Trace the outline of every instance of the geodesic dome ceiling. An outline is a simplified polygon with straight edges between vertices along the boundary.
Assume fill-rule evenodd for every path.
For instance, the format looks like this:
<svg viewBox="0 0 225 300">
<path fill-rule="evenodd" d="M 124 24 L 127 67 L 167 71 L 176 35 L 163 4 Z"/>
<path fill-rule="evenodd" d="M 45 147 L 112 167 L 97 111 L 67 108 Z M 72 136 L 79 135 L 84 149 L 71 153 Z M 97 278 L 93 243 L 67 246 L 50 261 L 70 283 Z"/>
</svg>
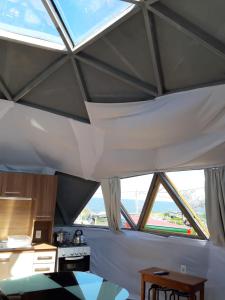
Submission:
<svg viewBox="0 0 225 300">
<path fill-rule="evenodd" d="M 0 7 L 0 98 L 16 102 L 69 117 L 82 122 L 90 122 L 84 101 L 104 103 L 135 102 L 153 99 L 157 96 L 198 87 L 224 83 L 225 77 L 225 2 L 220 0 L 163 0 L 159 1 L 117 0 L 96 0 L 90 1 L 74 0 L 66 1 L 54 0 L 30 1 L 0 0 Z"/>
</svg>

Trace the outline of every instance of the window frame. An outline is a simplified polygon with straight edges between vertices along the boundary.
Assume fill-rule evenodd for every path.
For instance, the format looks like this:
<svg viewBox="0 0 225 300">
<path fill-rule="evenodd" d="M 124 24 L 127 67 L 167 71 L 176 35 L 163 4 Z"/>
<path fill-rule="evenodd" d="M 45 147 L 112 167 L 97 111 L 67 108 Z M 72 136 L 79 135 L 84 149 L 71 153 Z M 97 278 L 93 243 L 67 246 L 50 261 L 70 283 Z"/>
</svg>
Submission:
<svg viewBox="0 0 225 300">
<path fill-rule="evenodd" d="M 66 33 L 66 35 L 70 42 L 72 52 L 76 52 L 78 48 L 79 49 L 87 44 L 91 41 L 96 39 L 97 36 L 105 34 L 108 30 L 112 30 L 111 29 L 122 21 L 120 20 L 131 14 L 139 3 L 133 3 L 126 0 L 119 0 L 126 3 L 129 3 L 129 6 L 114 19 L 116 20 L 112 20 L 103 26 L 102 26 L 97 30 L 86 37 L 83 40 L 76 42 L 73 38 L 72 34 L 69 29 L 70 25 L 66 23 L 57 5 L 54 0 L 41 0 L 48 3 L 50 3 L 51 6 L 58 19 L 57 21 L 59 22 L 63 29 Z"/>
<path fill-rule="evenodd" d="M 126 209 L 121 202 L 121 213 L 131 228 L 127 229 L 129 228 L 121 228 L 124 230 L 137 230 L 137 226 L 132 219 L 130 215 Z"/>
<path fill-rule="evenodd" d="M 179 192 L 176 186 L 165 172 L 154 172 L 144 203 L 143 207 L 141 211 L 139 219 L 137 224 L 135 224 L 126 208 L 125 208 L 121 202 L 121 213 L 131 228 L 122 228 L 122 230 L 130 230 L 144 232 L 167 237 L 171 236 L 175 236 L 194 239 L 207 240 L 209 239 L 209 234 L 206 228 L 203 223 L 185 198 Z M 186 218 L 195 231 L 197 235 L 188 235 L 180 233 L 172 233 L 168 231 L 146 229 L 145 226 L 150 215 L 159 189 L 160 185 L 162 185 L 170 196 L 171 198 Z M 109 229 L 109 226 L 104 226 L 80 224 L 74 224 L 73 222 L 73 226 L 78 226 L 90 228 Z M 88 203 L 94 195 L 100 185 L 95 190 L 90 199 L 85 204 L 77 215 L 76 218 L 77 218 L 83 209 Z"/>
<path fill-rule="evenodd" d="M 89 196 L 87 200 L 85 201 L 84 202 L 82 206 L 80 207 L 79 211 L 78 211 L 73 219 L 73 223 L 72 226 L 78 227 L 79 225 L 79 227 L 96 228 L 109 229 L 109 226 L 104 226 L 93 224 L 94 225 L 88 224 L 83 224 L 75 223 L 76 220 L 83 210 L 91 200 L 93 196 L 94 196 L 100 186 L 101 189 L 101 184 L 99 183 L 94 190 Z"/>
<path fill-rule="evenodd" d="M 164 172 L 155 173 L 144 205 L 142 213 L 142 217 L 140 217 L 140 221 L 138 225 L 138 230 L 149 233 L 154 234 L 166 236 L 178 236 L 182 237 L 195 239 L 208 240 L 209 238 L 208 231 L 207 233 L 196 214 L 184 198 L 180 195 L 175 186 L 169 178 Z M 154 203 L 157 194 L 161 183 L 167 192 L 184 215 L 197 234 L 198 235 L 187 235 L 176 233 L 172 233 L 165 231 L 166 232 L 161 231 L 146 229 L 145 227 L 148 218 L 151 213 Z"/>
</svg>

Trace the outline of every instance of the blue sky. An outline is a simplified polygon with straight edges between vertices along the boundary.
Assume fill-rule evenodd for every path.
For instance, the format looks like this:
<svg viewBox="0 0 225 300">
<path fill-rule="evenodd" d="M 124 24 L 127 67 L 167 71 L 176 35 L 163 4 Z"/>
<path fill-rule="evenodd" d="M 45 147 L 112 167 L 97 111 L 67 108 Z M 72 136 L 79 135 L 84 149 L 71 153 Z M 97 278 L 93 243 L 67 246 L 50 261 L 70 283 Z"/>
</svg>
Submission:
<svg viewBox="0 0 225 300">
<path fill-rule="evenodd" d="M 78 43 L 92 34 L 101 27 L 114 19 L 123 12 L 131 6 L 129 3 L 123 1 L 117 0 L 54 0 L 55 3 L 58 9 L 61 14 L 74 42 Z"/>
<path fill-rule="evenodd" d="M 0 28 L 11 32 L 33 37 L 42 39 L 58 43 L 62 43 L 58 33 L 51 20 L 41 1 L 42 0 L 0 0 Z"/>
<path fill-rule="evenodd" d="M 129 3 L 118 0 L 53 0 L 59 11 L 75 44 L 79 43 L 101 28 L 106 26 L 108 22 L 110 22 L 116 18 L 131 6 Z M 56 29 L 42 3 L 41 0 L 0 0 L 0 29 L 24 35 L 63 44 Z"/>
</svg>

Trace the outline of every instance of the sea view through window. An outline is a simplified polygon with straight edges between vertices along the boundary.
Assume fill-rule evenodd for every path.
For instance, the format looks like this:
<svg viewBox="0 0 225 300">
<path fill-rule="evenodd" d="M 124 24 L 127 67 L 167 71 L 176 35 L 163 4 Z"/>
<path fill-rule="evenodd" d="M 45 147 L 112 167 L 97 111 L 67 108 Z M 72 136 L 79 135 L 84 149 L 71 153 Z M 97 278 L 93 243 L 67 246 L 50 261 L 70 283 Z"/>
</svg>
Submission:
<svg viewBox="0 0 225 300">
<path fill-rule="evenodd" d="M 151 211 L 146 222 L 146 226 L 153 227 L 156 229 L 168 231 L 168 228 L 175 232 L 192 235 L 196 235 L 196 233 L 176 204 L 163 187 L 164 186 L 160 185 Z M 195 171 L 169 172 L 166 174 L 181 195 L 187 205 L 191 207 L 205 228 L 206 228 L 205 199 L 204 184 L 204 174 L 203 170 L 199 170 Z M 141 213 L 153 178 L 153 174 L 148 174 L 129 178 L 121 179 L 121 202 L 135 224 L 137 224 Z M 79 224 L 101 226 L 108 226 L 103 196 L 102 194 L 101 187 L 99 187 L 82 212 L 76 220 L 74 224 Z M 126 220 L 122 218 L 123 228 L 130 228 L 130 227 Z"/>
</svg>

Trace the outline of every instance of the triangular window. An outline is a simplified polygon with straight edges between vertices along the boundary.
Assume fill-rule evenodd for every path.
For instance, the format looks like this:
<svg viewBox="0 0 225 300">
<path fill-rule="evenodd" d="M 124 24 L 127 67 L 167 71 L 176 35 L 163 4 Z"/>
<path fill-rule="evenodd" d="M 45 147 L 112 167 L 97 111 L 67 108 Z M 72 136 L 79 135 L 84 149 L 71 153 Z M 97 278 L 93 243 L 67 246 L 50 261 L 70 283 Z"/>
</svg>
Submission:
<svg viewBox="0 0 225 300">
<path fill-rule="evenodd" d="M 176 235 L 197 236 L 195 231 L 185 216 L 165 189 L 161 183 L 160 185 L 151 209 L 146 222 L 144 229 L 149 231 L 163 234 L 165 233 L 169 235 Z"/>
<path fill-rule="evenodd" d="M 29 42 L 34 43 L 35 38 L 37 44 L 42 44 L 41 41 L 43 41 L 43 46 L 47 46 L 44 42 L 49 42 L 53 45 L 54 43 L 55 48 L 64 49 L 64 45 L 55 26 L 52 21 L 41 0 L 0 0 L 0 36 L 6 36 L 7 38 L 18 39 Z M 34 40 L 29 40 L 30 37 Z"/>
<path fill-rule="evenodd" d="M 90 39 L 98 33 L 102 31 L 124 15 L 131 10 L 134 5 L 125 1 L 117 0 L 53 0 L 54 4 L 68 31 L 73 41 L 74 45 L 76 45 L 82 42 L 87 39 Z"/>
<path fill-rule="evenodd" d="M 153 175 L 151 174 L 147 174 L 149 175 L 145 175 L 121 179 L 121 202 L 124 207 L 132 220 L 135 224 L 137 224 L 139 220 L 142 209 L 152 180 Z"/>
<path fill-rule="evenodd" d="M 74 224 L 90 225 L 95 226 L 108 226 L 108 219 L 107 221 L 105 206 L 101 187 L 99 187 L 80 214 L 74 222 Z"/>
<path fill-rule="evenodd" d="M 131 225 L 130 227 L 129 223 L 122 214 L 121 212 L 121 221 L 122 225 L 121 228 L 124 229 L 131 229 Z"/>
<path fill-rule="evenodd" d="M 195 217 L 204 228 L 207 232 L 206 216 L 205 205 L 205 178 L 203 170 L 190 170 L 192 171 L 169 172 L 166 174 L 186 204 L 186 206 L 190 206 L 195 215 Z"/>
</svg>

